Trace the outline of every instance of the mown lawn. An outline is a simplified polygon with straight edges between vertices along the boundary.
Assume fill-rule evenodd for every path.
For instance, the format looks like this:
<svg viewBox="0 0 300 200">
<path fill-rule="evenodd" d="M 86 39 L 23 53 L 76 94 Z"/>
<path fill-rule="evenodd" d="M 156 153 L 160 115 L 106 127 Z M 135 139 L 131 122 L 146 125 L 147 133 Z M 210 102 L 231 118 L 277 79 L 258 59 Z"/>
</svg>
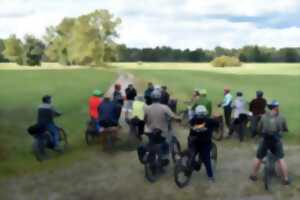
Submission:
<svg viewBox="0 0 300 200">
<path fill-rule="evenodd" d="M 218 73 L 202 71 L 166 70 L 131 70 L 145 85 L 147 81 L 153 81 L 154 83 L 167 85 L 170 89 L 172 96 L 181 100 L 187 100 L 191 95 L 194 88 L 207 88 L 209 98 L 212 99 L 214 106 L 214 111 L 221 112 L 217 107 L 217 105 L 222 99 L 223 90 L 224 86 L 230 86 L 234 95 L 236 91 L 242 91 L 249 102 L 255 95 L 255 91 L 259 89 L 263 90 L 268 100 L 276 99 L 280 102 L 282 111 L 287 119 L 290 131 L 287 137 L 296 142 L 300 142 L 300 126 L 299 122 L 300 118 L 300 76 L 286 75 L 270 75 L 260 74 L 252 75 L 225 73 Z"/>
<path fill-rule="evenodd" d="M 82 70 L 24 70 L 19 71 L 1 70 L 0 73 L 0 151 L 0 176 L 18 175 L 44 168 L 53 168 L 62 167 L 73 160 L 84 159 L 89 151 L 84 142 L 84 131 L 88 117 L 87 110 L 87 101 L 93 90 L 97 88 L 105 91 L 108 87 L 116 78 L 115 73 L 104 70 L 80 69 Z M 37 107 L 40 103 L 41 97 L 46 94 L 50 94 L 54 97 L 53 101 L 58 110 L 62 112 L 63 116 L 57 120 L 57 124 L 63 127 L 68 133 L 70 145 L 70 149 L 68 153 L 61 157 L 56 157 L 45 165 L 38 163 L 32 155 L 31 150 L 32 139 L 26 132 L 27 127 L 35 123 Z"/>
</svg>

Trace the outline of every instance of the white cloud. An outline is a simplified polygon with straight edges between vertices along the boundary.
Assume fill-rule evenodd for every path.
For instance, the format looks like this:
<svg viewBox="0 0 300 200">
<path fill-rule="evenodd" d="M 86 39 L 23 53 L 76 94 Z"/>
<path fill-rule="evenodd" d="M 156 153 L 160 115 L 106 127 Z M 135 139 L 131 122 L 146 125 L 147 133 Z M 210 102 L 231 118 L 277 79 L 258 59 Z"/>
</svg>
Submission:
<svg viewBox="0 0 300 200">
<path fill-rule="evenodd" d="M 119 41 L 133 47 L 159 46 L 164 45 L 180 48 L 213 48 L 218 45 L 226 47 L 239 47 L 248 44 L 256 44 L 279 47 L 290 46 L 300 46 L 300 27 L 290 27 L 279 29 L 259 26 L 254 22 L 231 22 L 223 18 L 214 18 L 209 16 L 219 15 L 230 16 L 259 16 L 273 14 L 283 15 L 287 12 L 291 13 L 300 10 L 300 0 L 211 0 L 207 1 L 193 0 L 162 0 L 158 1 L 150 0 L 103 0 L 99 1 L 95 0 L 54 0 L 50 1 L 32 0 L 0 0 L 0 37 L 6 37 L 10 34 L 15 33 L 20 37 L 24 36 L 27 32 L 40 37 L 44 34 L 45 28 L 50 25 L 57 25 L 64 16 L 78 16 L 94 10 L 103 8 L 108 9 L 117 16 L 121 17 L 123 22 L 119 29 L 120 35 Z"/>
</svg>

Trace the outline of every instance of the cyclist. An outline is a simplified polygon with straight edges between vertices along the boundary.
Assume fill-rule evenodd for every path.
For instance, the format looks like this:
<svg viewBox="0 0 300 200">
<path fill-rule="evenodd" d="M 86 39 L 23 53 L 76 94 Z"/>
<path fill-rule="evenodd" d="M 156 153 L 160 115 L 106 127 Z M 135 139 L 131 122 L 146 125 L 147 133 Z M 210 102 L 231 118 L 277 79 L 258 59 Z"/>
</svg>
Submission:
<svg viewBox="0 0 300 200">
<path fill-rule="evenodd" d="M 231 137 L 234 131 L 237 130 L 239 137 L 240 141 L 242 142 L 244 138 L 244 132 L 247 124 L 248 118 L 248 112 L 246 109 L 246 105 L 247 103 L 243 97 L 243 93 L 241 92 L 237 92 L 236 95 L 236 97 L 232 104 L 233 114 L 233 119 L 230 127 L 228 136 Z"/>
<path fill-rule="evenodd" d="M 137 92 L 133 85 L 134 84 L 129 84 L 125 91 L 126 97 L 126 110 L 129 111 L 133 108 L 132 107 L 133 101 L 134 101 L 136 96 L 137 96 Z"/>
<path fill-rule="evenodd" d="M 57 112 L 53 106 L 52 105 L 52 98 L 50 95 L 46 95 L 42 97 L 42 104 L 38 107 L 37 124 L 43 127 L 50 132 L 52 138 L 53 149 L 58 150 L 60 150 L 59 143 L 59 130 L 57 126 L 55 125 L 54 118 L 59 116 L 62 114 L 58 112 Z"/>
<path fill-rule="evenodd" d="M 118 120 L 119 110 L 118 106 L 116 102 L 111 100 L 110 99 L 107 95 L 106 97 L 104 97 L 103 101 L 98 108 L 99 118 L 99 123 L 101 127 L 106 128 L 114 127 L 118 126 Z"/>
<path fill-rule="evenodd" d="M 231 123 L 232 106 L 231 108 L 232 100 L 232 96 L 230 92 L 230 89 L 227 87 L 225 87 L 224 90 L 224 97 L 223 102 L 219 104 L 219 107 L 222 107 L 224 109 L 224 113 L 225 121 L 227 128 L 230 129 Z"/>
<path fill-rule="evenodd" d="M 161 101 L 160 99 L 161 104 L 167 105 L 167 106 L 169 105 L 170 95 L 167 90 L 167 86 L 162 86 L 161 97 Z"/>
<path fill-rule="evenodd" d="M 147 105 L 150 105 L 152 103 L 151 98 L 151 94 L 154 90 L 154 86 L 153 83 L 149 82 L 148 84 L 148 88 L 145 90 L 144 95 L 145 100 Z"/>
<path fill-rule="evenodd" d="M 167 143 L 170 144 L 173 136 L 171 130 L 169 129 L 169 125 L 168 121 L 170 118 L 173 119 L 180 120 L 180 118 L 173 113 L 169 107 L 160 103 L 161 95 L 161 91 L 157 89 L 152 92 L 151 96 L 152 104 L 148 106 L 145 107 L 145 121 L 148 131 L 153 134 L 154 130 L 161 130 L 161 135 L 165 138 Z M 164 154 L 168 156 L 169 151 L 165 151 Z"/>
<path fill-rule="evenodd" d="M 191 149 L 192 155 L 192 166 L 196 168 L 197 168 L 197 164 L 195 160 L 195 158 L 198 152 L 200 153 L 201 157 L 202 160 L 206 168 L 207 175 L 209 179 L 209 181 L 214 181 L 213 171 L 212 169 L 210 153 L 212 146 L 212 133 L 214 129 L 214 128 L 218 126 L 218 122 L 208 117 L 208 113 L 206 107 L 202 105 L 198 105 L 195 110 L 195 114 L 191 121 L 191 126 L 190 133 L 188 139 L 188 143 L 190 151 Z"/>
<path fill-rule="evenodd" d="M 142 140 L 141 136 L 143 135 L 144 131 L 145 122 L 144 119 L 144 114 L 145 104 L 143 100 L 144 100 L 142 96 L 138 96 L 135 98 L 135 102 L 134 100 L 132 108 L 131 116 L 129 120 L 130 129 L 138 129 L 137 134 L 138 139 Z"/>
<path fill-rule="evenodd" d="M 201 98 L 198 98 L 192 107 L 192 108 L 194 111 L 196 107 L 200 105 L 206 106 L 204 107 L 206 108 L 208 113 L 207 112 L 208 116 L 211 116 L 212 112 L 212 104 L 211 99 L 210 101 L 207 97 L 207 91 L 206 89 L 202 89 L 199 91 L 200 97 Z"/>
<path fill-rule="evenodd" d="M 117 106 L 117 117 L 118 123 L 122 112 L 122 108 L 124 104 L 124 98 L 121 91 L 122 88 L 120 84 L 115 84 L 115 88 L 113 89 L 115 89 L 113 93 L 113 100 Z"/>
<path fill-rule="evenodd" d="M 251 101 L 249 107 L 250 112 L 252 112 L 251 123 L 251 127 L 252 137 L 255 137 L 257 134 L 257 126 L 260 120 L 262 115 L 265 114 L 265 110 L 267 105 L 267 101 L 266 100 L 263 96 L 263 91 L 257 91 L 256 94 L 256 98 Z"/>
<path fill-rule="evenodd" d="M 271 110 L 265 113 L 262 117 L 260 121 L 258 126 L 258 130 L 263 134 L 263 138 L 258 147 L 256 158 L 254 162 L 253 171 L 250 177 L 251 181 L 256 181 L 258 172 L 263 159 L 266 155 L 269 149 L 277 159 L 278 165 L 280 170 L 283 177 L 283 184 L 286 185 L 290 184 L 288 176 L 288 171 L 286 163 L 284 160 L 284 154 L 283 145 L 281 139 L 283 132 L 287 132 L 288 130 L 285 118 L 279 113 L 279 105 L 278 101 L 274 100 L 267 106 Z"/>
</svg>

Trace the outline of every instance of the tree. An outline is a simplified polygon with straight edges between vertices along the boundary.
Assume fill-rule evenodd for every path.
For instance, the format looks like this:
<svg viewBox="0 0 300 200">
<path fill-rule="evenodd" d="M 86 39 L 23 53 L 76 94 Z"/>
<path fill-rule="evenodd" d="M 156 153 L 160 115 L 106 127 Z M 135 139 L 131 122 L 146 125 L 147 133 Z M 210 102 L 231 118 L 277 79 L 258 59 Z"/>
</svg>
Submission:
<svg viewBox="0 0 300 200">
<path fill-rule="evenodd" d="M 5 48 L 4 41 L 5 40 L 0 39 L 0 62 L 7 62 L 8 60 L 4 58 L 3 52 Z"/>
<path fill-rule="evenodd" d="M 117 45 L 113 40 L 118 37 L 116 29 L 121 22 L 120 18 L 116 18 L 106 10 L 97 10 L 89 14 L 80 16 L 77 18 L 66 18 L 56 27 L 49 27 L 44 38 L 47 42 L 46 56 L 51 61 L 58 61 L 64 64 L 95 65 L 99 65 L 104 62 L 115 61 L 117 58 Z"/>
<path fill-rule="evenodd" d="M 292 48 L 282 48 L 284 49 L 280 49 L 278 53 L 280 56 L 283 62 L 297 62 L 298 60 L 299 55 L 297 50 Z"/>
<path fill-rule="evenodd" d="M 23 64 L 23 45 L 20 39 L 17 38 L 16 35 L 11 35 L 8 39 L 4 40 L 4 46 L 5 48 L 3 52 L 4 57 L 11 62 L 15 62 L 19 64 Z"/>
<path fill-rule="evenodd" d="M 23 48 L 24 50 L 24 55 L 23 57 L 24 59 L 23 63 L 30 66 L 40 65 L 41 63 L 44 52 L 45 46 L 42 42 L 33 36 L 31 35 L 26 35 L 25 38 L 25 43 Z"/>
</svg>

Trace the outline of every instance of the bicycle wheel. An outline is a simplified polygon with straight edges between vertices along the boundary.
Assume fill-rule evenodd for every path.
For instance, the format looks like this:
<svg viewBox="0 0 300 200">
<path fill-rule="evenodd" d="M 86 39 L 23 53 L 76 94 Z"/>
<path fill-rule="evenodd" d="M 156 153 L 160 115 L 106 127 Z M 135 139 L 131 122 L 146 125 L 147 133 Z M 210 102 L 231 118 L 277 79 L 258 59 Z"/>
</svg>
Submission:
<svg viewBox="0 0 300 200">
<path fill-rule="evenodd" d="M 61 146 L 63 153 L 68 147 L 68 140 L 67 135 L 64 129 L 63 128 L 59 128 L 60 138 L 59 137 L 60 142 L 60 146 Z"/>
<path fill-rule="evenodd" d="M 217 163 L 218 154 L 217 151 L 217 147 L 215 143 L 212 143 L 211 156 L 211 160 L 212 168 L 215 172 L 216 169 Z"/>
<path fill-rule="evenodd" d="M 150 159 L 153 161 L 149 162 L 148 160 L 148 162 L 144 164 L 145 170 L 145 178 L 151 183 L 153 183 L 157 181 L 159 177 L 159 170 L 155 163 L 159 162 L 157 161 L 158 157 L 157 155 L 153 155 L 155 156 L 154 160 Z"/>
<path fill-rule="evenodd" d="M 96 135 L 92 133 L 87 130 L 86 130 L 85 134 L 85 138 L 87 145 L 92 145 L 96 143 Z"/>
<path fill-rule="evenodd" d="M 179 158 L 180 157 L 179 155 L 181 152 L 181 146 L 179 142 L 175 136 L 173 136 L 172 141 L 172 145 L 171 149 L 172 159 L 175 164 L 176 162 Z"/>
<path fill-rule="evenodd" d="M 214 119 L 218 121 L 218 126 L 213 132 L 213 139 L 215 139 L 217 141 L 221 141 L 223 139 L 224 131 L 224 126 L 223 117 L 221 116 L 219 116 Z"/>
<path fill-rule="evenodd" d="M 46 159 L 45 145 L 41 146 L 38 143 L 37 139 L 34 139 L 34 141 L 32 145 L 32 150 L 34 155 L 37 160 L 41 162 Z"/>
<path fill-rule="evenodd" d="M 192 170 L 190 164 L 190 156 L 188 152 L 187 151 L 181 154 L 181 158 L 176 162 L 174 172 L 174 177 L 176 185 L 180 188 L 186 187 L 189 183 L 191 178 L 192 172 Z"/>
<path fill-rule="evenodd" d="M 268 167 L 267 167 L 265 163 L 264 169 L 263 172 L 264 170 L 263 178 L 265 190 L 269 191 L 270 187 L 270 175 Z"/>
</svg>

